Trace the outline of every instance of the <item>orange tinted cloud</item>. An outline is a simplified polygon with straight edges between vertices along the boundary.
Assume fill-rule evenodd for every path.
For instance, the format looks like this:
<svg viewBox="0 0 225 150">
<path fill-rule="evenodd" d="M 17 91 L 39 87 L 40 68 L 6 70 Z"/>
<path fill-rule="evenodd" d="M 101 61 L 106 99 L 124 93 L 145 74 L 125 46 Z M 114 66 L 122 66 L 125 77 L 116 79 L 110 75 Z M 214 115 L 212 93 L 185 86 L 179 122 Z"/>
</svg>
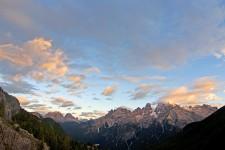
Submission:
<svg viewBox="0 0 225 150">
<path fill-rule="evenodd" d="M 27 66 L 32 66 L 33 64 L 33 62 L 30 56 L 25 53 L 24 49 L 23 49 L 12 44 L 3 44 L 5 45 L 0 45 L 0 60 L 6 60 L 12 63 L 13 64 L 20 66 L 26 67 Z"/>
<path fill-rule="evenodd" d="M 18 96 L 17 98 L 19 101 L 19 102 L 22 106 L 26 106 L 30 104 L 30 102 L 26 97 L 22 96 Z"/>
<path fill-rule="evenodd" d="M 217 95 L 218 85 L 217 81 L 211 78 L 207 78 L 209 77 L 205 78 L 201 78 L 195 81 L 192 86 L 188 87 L 189 86 L 182 86 L 175 89 L 171 90 L 165 95 L 160 99 L 161 101 L 173 104 L 188 105 L 193 105 L 211 102 L 221 100 L 221 98 Z"/>
<path fill-rule="evenodd" d="M 110 96 L 116 91 L 116 87 L 114 86 L 109 86 L 107 87 L 106 87 L 102 93 L 102 95 L 106 96 Z"/>
<path fill-rule="evenodd" d="M 40 79 L 46 77 L 61 77 L 65 75 L 68 71 L 68 67 L 65 61 L 66 58 L 63 52 L 59 49 L 54 49 L 53 45 L 51 40 L 47 40 L 43 38 L 35 38 L 35 39 L 28 41 L 21 45 L 17 45 L 9 44 L 0 45 L 0 60 L 4 60 L 9 62 L 17 67 L 29 67 L 29 71 L 28 74 L 29 74 L 36 79 Z M 36 73 L 39 72 L 38 74 Z"/>
<path fill-rule="evenodd" d="M 85 76 L 83 75 L 73 75 L 69 77 L 69 79 L 77 84 L 82 82 L 85 78 Z"/>
</svg>

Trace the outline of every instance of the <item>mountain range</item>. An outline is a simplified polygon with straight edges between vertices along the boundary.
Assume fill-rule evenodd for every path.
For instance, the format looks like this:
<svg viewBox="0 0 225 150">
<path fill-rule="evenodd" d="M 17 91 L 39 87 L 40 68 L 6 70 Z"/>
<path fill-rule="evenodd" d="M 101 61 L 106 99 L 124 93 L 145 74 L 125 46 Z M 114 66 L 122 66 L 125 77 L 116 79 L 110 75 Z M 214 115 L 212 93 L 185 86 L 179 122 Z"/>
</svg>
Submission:
<svg viewBox="0 0 225 150">
<path fill-rule="evenodd" d="M 62 122 L 60 123 L 63 128 L 65 132 L 74 138 L 79 140 L 83 142 L 88 142 L 96 144 L 100 144 L 102 149 L 115 149 L 119 150 L 128 149 L 146 149 L 145 145 L 154 145 L 167 138 L 174 135 L 180 131 L 181 131 L 183 127 L 190 123 L 202 120 L 217 110 L 218 108 L 207 105 L 183 107 L 175 105 L 160 103 L 153 107 L 149 102 L 145 107 L 136 109 L 132 111 L 128 109 L 121 107 L 114 110 L 109 111 L 105 116 L 95 119 L 84 122 Z"/>
<path fill-rule="evenodd" d="M 132 110 L 122 107 L 109 111 L 106 115 L 99 118 L 86 121 L 81 121 L 70 114 L 63 115 L 59 112 L 50 112 L 45 115 L 44 116 L 36 112 L 29 113 L 21 108 L 19 102 L 16 97 L 10 95 L 0 88 L 0 149 L 3 150 L 50 150 L 94 150 L 99 149 L 122 150 L 143 150 L 147 149 L 156 150 L 179 150 L 220 149 L 224 146 L 225 138 L 225 107 L 218 109 L 209 105 L 185 106 L 174 105 L 162 103 L 156 105 L 152 105 L 148 103 L 145 107 Z M 83 143 L 91 143 L 89 144 L 81 144 Z"/>
</svg>

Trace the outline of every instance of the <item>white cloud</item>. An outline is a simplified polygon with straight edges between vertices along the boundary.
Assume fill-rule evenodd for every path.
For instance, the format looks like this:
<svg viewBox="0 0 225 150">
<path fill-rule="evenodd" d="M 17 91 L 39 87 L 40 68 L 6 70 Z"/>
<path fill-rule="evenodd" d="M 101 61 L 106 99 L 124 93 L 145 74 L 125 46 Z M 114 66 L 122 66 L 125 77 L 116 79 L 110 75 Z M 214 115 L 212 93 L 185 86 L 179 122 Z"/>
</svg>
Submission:
<svg viewBox="0 0 225 150">
<path fill-rule="evenodd" d="M 92 112 L 83 112 L 79 115 L 81 118 L 88 119 L 93 119 L 98 118 L 106 114 L 105 112 L 95 110 Z"/>
<path fill-rule="evenodd" d="M 55 99 L 51 101 L 52 103 L 61 107 L 69 107 L 74 106 L 74 105 L 73 101 L 65 99 L 66 98 L 60 97 L 56 97 L 58 98 L 53 98 Z"/>
<path fill-rule="evenodd" d="M 128 92 L 130 93 L 130 95 L 131 99 L 136 100 L 143 99 L 151 95 L 152 97 L 152 95 L 161 93 L 163 90 L 159 85 L 149 84 L 141 84 L 133 91 Z"/>
<path fill-rule="evenodd" d="M 84 68 L 84 73 L 87 74 L 96 73 L 94 74 L 98 74 L 102 71 L 97 67 L 90 67 L 85 69 Z"/>
<path fill-rule="evenodd" d="M 150 80 L 153 81 L 163 81 L 167 79 L 165 76 L 137 76 L 125 75 L 121 75 L 119 76 L 103 76 L 102 79 L 105 80 L 113 80 L 126 81 L 132 83 L 139 83 L 145 81 L 145 82 Z"/>
</svg>

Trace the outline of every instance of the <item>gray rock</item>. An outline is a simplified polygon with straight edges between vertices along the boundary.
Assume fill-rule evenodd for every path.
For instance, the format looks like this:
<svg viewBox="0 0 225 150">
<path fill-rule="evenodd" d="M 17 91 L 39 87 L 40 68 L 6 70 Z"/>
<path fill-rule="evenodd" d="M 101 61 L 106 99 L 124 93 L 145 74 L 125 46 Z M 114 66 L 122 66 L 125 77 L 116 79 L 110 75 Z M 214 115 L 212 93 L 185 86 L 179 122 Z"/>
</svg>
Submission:
<svg viewBox="0 0 225 150">
<path fill-rule="evenodd" d="M 29 133 L 25 130 L 21 129 L 18 127 L 14 126 L 14 127 L 9 124 L 5 121 L 0 118 L 0 149 L 3 150 L 49 150 L 49 148 L 46 144 L 35 138 Z"/>
<path fill-rule="evenodd" d="M 2 90 L 2 88 L 0 88 L 0 103 L 1 111 L 3 112 L 1 112 L 3 116 L 1 116 L 5 118 L 3 119 L 10 120 L 11 120 L 13 115 L 14 115 L 20 111 L 21 109 L 20 104 L 16 97 L 10 95 Z"/>
</svg>

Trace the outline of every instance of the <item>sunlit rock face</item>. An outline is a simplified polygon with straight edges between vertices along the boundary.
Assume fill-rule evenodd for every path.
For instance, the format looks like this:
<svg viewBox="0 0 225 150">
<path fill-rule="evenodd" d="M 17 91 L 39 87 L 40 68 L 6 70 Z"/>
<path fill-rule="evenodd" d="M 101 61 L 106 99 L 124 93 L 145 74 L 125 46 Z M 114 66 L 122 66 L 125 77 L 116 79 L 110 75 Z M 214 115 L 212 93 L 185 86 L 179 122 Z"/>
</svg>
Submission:
<svg viewBox="0 0 225 150">
<path fill-rule="evenodd" d="M 178 105 L 174 105 L 161 103 L 158 104 L 154 110 L 148 102 L 145 107 L 141 108 L 138 108 L 133 111 L 121 107 L 114 110 L 109 111 L 109 113 L 104 116 L 93 121 L 93 125 L 97 127 L 98 128 L 105 125 L 106 124 L 111 127 L 111 126 L 115 125 L 133 124 L 146 128 L 154 122 L 156 121 L 160 123 L 167 122 L 172 125 L 182 128 L 183 127 L 188 123 L 201 120 L 217 110 L 217 108 L 207 105 L 188 107 L 189 108 L 182 107 Z"/>
<path fill-rule="evenodd" d="M 203 104 L 204 105 L 189 106 L 187 109 L 190 111 L 195 112 L 193 113 L 200 115 L 198 116 L 202 116 L 203 119 L 205 116 L 209 116 L 209 115 L 213 113 L 211 112 L 214 112 L 218 109 L 215 107 L 213 107 L 209 105 Z"/>
<path fill-rule="evenodd" d="M 78 118 L 75 118 L 71 113 L 67 113 L 64 117 L 64 122 L 77 122 L 78 120 Z"/>
</svg>

